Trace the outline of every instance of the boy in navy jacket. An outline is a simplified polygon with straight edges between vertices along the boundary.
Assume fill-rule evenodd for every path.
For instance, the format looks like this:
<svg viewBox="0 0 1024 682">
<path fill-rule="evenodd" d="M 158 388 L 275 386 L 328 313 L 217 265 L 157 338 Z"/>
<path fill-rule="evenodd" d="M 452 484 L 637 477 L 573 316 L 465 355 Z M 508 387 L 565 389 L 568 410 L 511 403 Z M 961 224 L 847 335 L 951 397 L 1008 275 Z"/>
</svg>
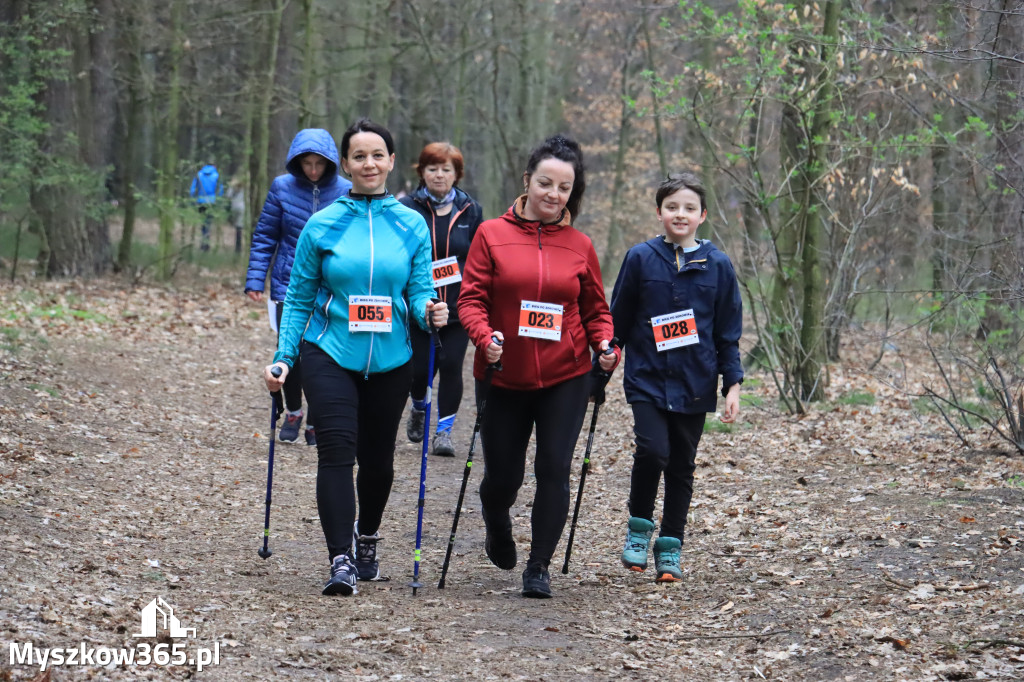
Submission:
<svg viewBox="0 0 1024 682">
<path fill-rule="evenodd" d="M 726 399 L 722 422 L 734 422 L 739 410 L 739 392 L 743 377 L 738 345 L 742 329 L 742 305 L 736 274 L 728 257 L 707 240 L 697 240 L 696 231 L 706 218 L 706 190 L 694 173 L 672 174 L 656 190 L 657 215 L 666 233 L 630 248 L 625 257 L 612 294 L 611 309 L 615 330 L 625 352 L 624 392 L 634 414 L 635 450 L 628 505 L 630 516 L 622 562 L 629 570 L 642 571 L 647 568 L 649 544 L 655 528 L 654 509 L 660 479 L 664 473 L 665 491 L 660 533 L 654 544 L 656 582 L 681 581 L 680 552 L 693 490 L 696 450 L 703 431 L 706 413 L 716 411 L 718 376 L 722 376 L 722 394 Z"/>
</svg>

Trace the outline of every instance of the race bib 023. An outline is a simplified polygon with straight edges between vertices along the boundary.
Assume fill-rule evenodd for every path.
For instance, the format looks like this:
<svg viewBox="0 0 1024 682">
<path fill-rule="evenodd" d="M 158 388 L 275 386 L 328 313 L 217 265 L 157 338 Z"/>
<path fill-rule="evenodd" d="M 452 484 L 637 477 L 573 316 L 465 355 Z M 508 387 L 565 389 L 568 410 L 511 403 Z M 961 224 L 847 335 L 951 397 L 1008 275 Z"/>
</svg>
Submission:
<svg viewBox="0 0 1024 682">
<path fill-rule="evenodd" d="M 564 309 L 562 305 L 523 300 L 521 305 L 518 335 L 522 336 L 548 340 L 559 341 L 561 336 L 562 321 Z"/>
<path fill-rule="evenodd" d="M 699 343 L 698 332 L 695 322 L 693 310 L 689 309 L 652 318 L 652 322 L 657 351 L 660 352 L 680 347 Z"/>
<path fill-rule="evenodd" d="M 388 296 L 350 296 L 349 301 L 349 332 L 392 332 L 392 298 Z"/>
</svg>

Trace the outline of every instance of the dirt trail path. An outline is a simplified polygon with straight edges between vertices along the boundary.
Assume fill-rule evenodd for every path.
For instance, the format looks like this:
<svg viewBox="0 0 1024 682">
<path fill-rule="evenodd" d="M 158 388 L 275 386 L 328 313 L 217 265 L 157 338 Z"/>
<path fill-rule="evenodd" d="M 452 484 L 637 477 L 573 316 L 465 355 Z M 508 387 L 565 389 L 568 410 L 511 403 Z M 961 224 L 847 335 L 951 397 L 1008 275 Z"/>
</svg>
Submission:
<svg viewBox="0 0 1024 682">
<path fill-rule="evenodd" d="M 464 410 L 456 425 L 457 458 L 429 460 L 420 594 L 410 594 L 421 446 L 399 441 L 393 497 L 382 528 L 381 556 L 390 581 L 362 585 L 354 598 L 325 598 L 318 594 L 328 568 L 314 501 L 315 451 L 306 447 L 277 445 L 269 561 L 258 558 L 263 521 L 269 403 L 258 381 L 274 340 L 263 318 L 227 285 L 186 292 L 147 288 L 121 294 L 108 285 L 42 284 L 0 290 L 0 603 L 0 680 L 36 679 L 40 668 L 11 661 L 12 648 L 137 647 L 140 627 L 140 610 L 160 595 L 184 626 L 197 630 L 186 648 L 220 647 L 217 666 L 55 666 L 49 679 L 357 680 L 428 679 L 771 679 L 806 680 L 1018 678 L 1024 674 L 1024 569 L 1020 541 L 1024 525 L 1024 463 L 997 451 L 958 451 L 935 421 L 910 412 L 909 403 L 862 376 L 837 369 L 834 383 L 875 391 L 879 402 L 870 407 L 833 404 L 798 421 L 775 411 L 769 388 L 751 382 L 739 429 L 705 434 L 690 533 L 684 548 L 685 583 L 665 586 L 618 566 L 629 472 L 631 420 L 616 377 L 601 417 L 570 573 L 554 573 L 555 600 L 523 600 L 518 571 L 498 571 L 484 557 L 476 488 L 482 469 L 475 468 L 446 590 L 436 589 L 472 425 L 472 410 Z M 516 507 L 515 530 L 522 558 L 528 545 L 530 477 Z"/>
</svg>

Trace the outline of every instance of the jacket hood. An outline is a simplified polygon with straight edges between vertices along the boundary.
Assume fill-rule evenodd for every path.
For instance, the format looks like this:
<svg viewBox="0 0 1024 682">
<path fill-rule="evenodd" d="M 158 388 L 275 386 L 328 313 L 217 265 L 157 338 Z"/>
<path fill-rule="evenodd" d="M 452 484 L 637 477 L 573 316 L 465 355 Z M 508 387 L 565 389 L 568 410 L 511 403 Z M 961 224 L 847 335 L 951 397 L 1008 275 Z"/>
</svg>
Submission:
<svg viewBox="0 0 1024 682">
<path fill-rule="evenodd" d="M 219 175 L 216 168 L 213 164 L 208 164 L 203 167 L 198 173 L 202 175 L 213 176 Z"/>
<path fill-rule="evenodd" d="M 339 154 L 334 140 L 328 131 L 323 129 L 303 129 L 296 134 L 289 149 L 286 164 L 287 171 L 300 180 L 308 181 L 301 167 L 300 156 L 312 152 L 324 157 L 328 163 L 323 175 L 317 184 L 322 186 L 330 184 L 337 175 L 340 162 Z"/>
<path fill-rule="evenodd" d="M 567 209 L 563 209 L 562 214 L 557 222 L 553 223 L 543 223 L 526 219 L 523 215 L 525 209 L 527 196 L 525 194 L 518 197 L 502 218 L 532 232 L 540 228 L 544 232 L 554 232 L 562 229 L 571 226 L 571 217 Z"/>
</svg>

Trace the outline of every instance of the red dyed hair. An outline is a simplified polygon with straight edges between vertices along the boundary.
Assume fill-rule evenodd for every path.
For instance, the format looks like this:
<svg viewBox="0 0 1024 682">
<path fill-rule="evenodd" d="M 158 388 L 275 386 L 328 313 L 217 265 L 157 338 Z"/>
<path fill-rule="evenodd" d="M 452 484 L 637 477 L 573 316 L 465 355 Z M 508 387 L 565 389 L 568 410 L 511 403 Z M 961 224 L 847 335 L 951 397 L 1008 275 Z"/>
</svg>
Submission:
<svg viewBox="0 0 1024 682">
<path fill-rule="evenodd" d="M 426 145 L 421 152 L 416 168 L 419 178 L 423 181 L 423 169 L 430 165 L 440 165 L 450 161 L 455 171 L 455 185 L 462 179 L 464 172 L 464 160 L 461 151 L 455 146 L 447 142 L 434 142 Z"/>
</svg>

